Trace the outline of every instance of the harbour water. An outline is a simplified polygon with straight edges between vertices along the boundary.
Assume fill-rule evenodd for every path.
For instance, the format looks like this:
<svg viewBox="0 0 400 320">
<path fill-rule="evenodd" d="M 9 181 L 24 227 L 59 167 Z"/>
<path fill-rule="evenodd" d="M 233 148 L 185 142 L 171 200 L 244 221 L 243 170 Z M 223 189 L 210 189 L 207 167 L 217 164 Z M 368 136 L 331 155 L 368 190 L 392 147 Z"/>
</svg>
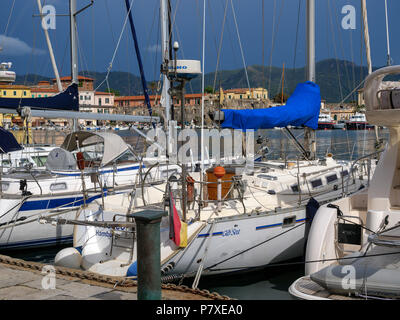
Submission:
<svg viewBox="0 0 400 320">
<path fill-rule="evenodd" d="M 200 281 L 199 288 L 217 292 L 230 297 L 242 300 L 287 300 L 292 299 L 288 292 L 288 288 L 295 280 L 303 275 L 304 267 L 300 260 L 291 262 L 286 265 L 280 265 L 276 267 L 269 267 L 252 273 L 231 275 L 229 276 L 204 278 Z M 376 138 L 374 130 L 349 131 L 345 130 L 321 130 L 316 133 L 317 141 L 317 156 L 322 157 L 328 153 L 332 153 L 336 159 L 352 160 L 375 151 Z M 299 152 L 294 144 L 288 140 L 282 130 L 265 130 L 256 133 L 255 137 L 261 136 L 268 139 L 267 145 L 269 149 L 268 158 L 273 159 L 284 158 L 295 159 Z M 56 253 L 63 248 L 59 247 L 25 251 L 0 252 L 16 258 L 52 264 Z M 51 135 L 43 131 L 36 131 L 33 136 L 35 143 L 55 143 L 59 145 L 62 141 L 65 133 L 53 131 Z M 130 131 L 122 131 L 118 133 L 122 137 L 136 149 L 140 149 L 143 145 L 138 139 L 138 135 Z M 303 142 L 303 130 L 296 129 L 292 131 L 299 141 Z M 386 140 L 388 136 L 387 130 L 379 130 L 379 137 Z M 191 287 L 191 282 L 189 278 L 183 283 Z M 53 141 L 46 141 L 46 137 L 51 139 Z"/>
</svg>

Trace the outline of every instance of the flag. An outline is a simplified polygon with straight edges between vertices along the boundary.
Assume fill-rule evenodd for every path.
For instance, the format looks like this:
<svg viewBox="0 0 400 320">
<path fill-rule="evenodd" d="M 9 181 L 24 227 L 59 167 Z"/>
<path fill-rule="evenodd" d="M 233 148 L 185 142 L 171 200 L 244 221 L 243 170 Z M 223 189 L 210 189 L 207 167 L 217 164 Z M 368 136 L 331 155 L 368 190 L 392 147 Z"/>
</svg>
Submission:
<svg viewBox="0 0 400 320">
<path fill-rule="evenodd" d="M 170 221 L 170 237 L 178 247 L 186 247 L 187 245 L 187 223 L 183 222 L 180 218 L 174 202 L 173 197 L 171 190 L 170 191 Z"/>
</svg>

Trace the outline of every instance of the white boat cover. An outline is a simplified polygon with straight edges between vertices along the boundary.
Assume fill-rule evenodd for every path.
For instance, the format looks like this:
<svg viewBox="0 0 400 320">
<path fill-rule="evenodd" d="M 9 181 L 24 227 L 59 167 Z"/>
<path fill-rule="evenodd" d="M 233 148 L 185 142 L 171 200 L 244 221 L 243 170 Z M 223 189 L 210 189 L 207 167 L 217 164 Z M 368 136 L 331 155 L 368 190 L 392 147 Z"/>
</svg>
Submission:
<svg viewBox="0 0 400 320">
<path fill-rule="evenodd" d="M 72 153 L 64 149 L 60 148 L 54 148 L 49 154 L 46 161 L 46 168 L 49 170 L 73 170 L 77 169 L 77 163 L 75 158 Z"/>
<path fill-rule="evenodd" d="M 121 137 L 113 133 L 109 132 L 96 132 L 78 131 L 70 134 L 66 137 L 61 147 L 66 150 L 71 152 L 77 150 L 78 150 L 78 142 L 80 147 L 95 145 L 102 143 L 104 145 L 102 161 L 101 162 L 101 166 L 104 166 L 108 164 L 118 157 L 130 148 L 128 146 Z"/>
<path fill-rule="evenodd" d="M 348 295 L 348 293 L 391 298 L 396 298 L 400 297 L 400 257 L 399 248 L 393 248 L 377 246 L 367 251 L 365 258 L 362 253 L 353 254 L 354 259 L 342 260 L 341 265 L 335 265 L 329 266 L 311 275 L 311 279 L 332 293 Z"/>
</svg>

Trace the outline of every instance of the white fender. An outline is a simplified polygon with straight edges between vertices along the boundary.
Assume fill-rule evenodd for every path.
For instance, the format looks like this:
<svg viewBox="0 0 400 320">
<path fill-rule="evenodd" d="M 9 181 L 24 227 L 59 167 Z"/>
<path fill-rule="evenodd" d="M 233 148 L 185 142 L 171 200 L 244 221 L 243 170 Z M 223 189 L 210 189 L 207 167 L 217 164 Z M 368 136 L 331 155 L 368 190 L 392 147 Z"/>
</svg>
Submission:
<svg viewBox="0 0 400 320">
<path fill-rule="evenodd" d="M 80 269 L 82 257 L 80 252 L 75 248 L 73 247 L 68 247 L 70 248 L 65 248 L 58 252 L 55 258 L 54 262 L 56 266 L 58 266 L 76 269 Z"/>
</svg>

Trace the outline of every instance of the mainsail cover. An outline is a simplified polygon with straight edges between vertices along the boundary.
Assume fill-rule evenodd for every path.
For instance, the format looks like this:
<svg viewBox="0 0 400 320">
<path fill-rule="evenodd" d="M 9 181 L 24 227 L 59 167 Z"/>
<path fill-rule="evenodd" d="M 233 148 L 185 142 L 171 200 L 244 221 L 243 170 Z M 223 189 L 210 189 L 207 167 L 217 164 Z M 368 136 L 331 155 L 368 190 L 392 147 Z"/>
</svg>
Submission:
<svg viewBox="0 0 400 320">
<path fill-rule="evenodd" d="M 1 127 L 0 128 L 0 154 L 2 154 L 20 150 L 22 150 L 22 146 L 18 143 L 13 134 Z"/>
<path fill-rule="evenodd" d="M 55 95 L 50 97 L 36 98 L 0 98 L 0 108 L 4 109 L 8 109 L 17 110 L 18 108 L 29 107 L 32 109 L 47 110 L 60 110 L 75 111 L 79 111 L 79 101 L 78 84 L 73 83 L 63 91 Z"/>
<path fill-rule="evenodd" d="M 227 128 L 240 129 L 244 131 L 251 129 L 255 130 L 262 129 L 268 129 L 276 127 L 297 126 L 306 126 L 313 129 L 317 129 L 321 102 L 320 89 L 318 85 L 308 80 L 307 82 L 298 84 L 295 90 L 291 96 L 287 101 L 286 105 L 268 108 L 258 109 L 244 109 L 240 110 L 222 109 L 224 113 L 224 120 L 221 125 L 222 128 Z"/>
</svg>

